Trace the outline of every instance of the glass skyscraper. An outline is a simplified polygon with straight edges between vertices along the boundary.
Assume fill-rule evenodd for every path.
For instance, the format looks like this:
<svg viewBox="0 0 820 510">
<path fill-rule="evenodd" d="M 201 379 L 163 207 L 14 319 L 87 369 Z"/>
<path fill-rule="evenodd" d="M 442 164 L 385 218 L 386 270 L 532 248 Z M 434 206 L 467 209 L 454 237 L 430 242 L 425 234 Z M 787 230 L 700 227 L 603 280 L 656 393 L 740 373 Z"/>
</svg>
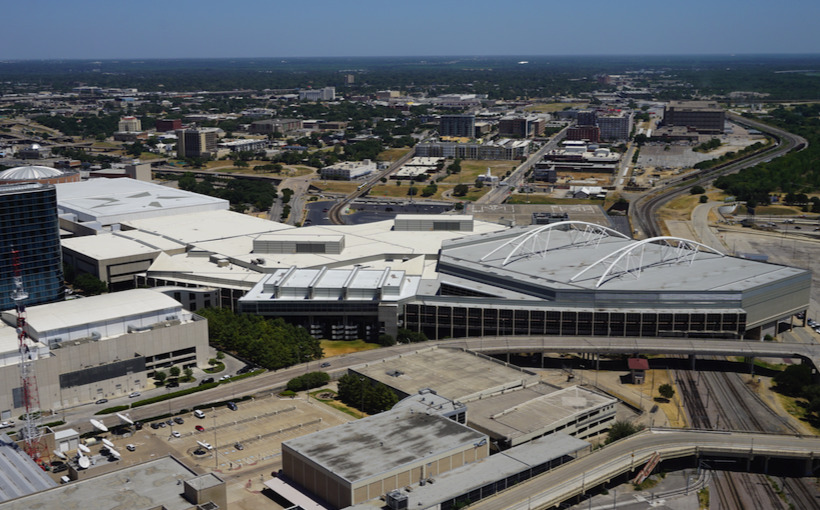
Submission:
<svg viewBox="0 0 820 510">
<path fill-rule="evenodd" d="M 53 185 L 31 183 L 27 184 L 0 185 L 0 310 L 14 309 L 15 304 L 11 297 L 14 286 L 13 278 L 15 274 L 13 250 L 16 250 L 24 288 L 30 297 L 23 303 L 27 306 L 63 300 L 64 296 L 64 286 L 57 206 L 56 190 Z"/>
</svg>

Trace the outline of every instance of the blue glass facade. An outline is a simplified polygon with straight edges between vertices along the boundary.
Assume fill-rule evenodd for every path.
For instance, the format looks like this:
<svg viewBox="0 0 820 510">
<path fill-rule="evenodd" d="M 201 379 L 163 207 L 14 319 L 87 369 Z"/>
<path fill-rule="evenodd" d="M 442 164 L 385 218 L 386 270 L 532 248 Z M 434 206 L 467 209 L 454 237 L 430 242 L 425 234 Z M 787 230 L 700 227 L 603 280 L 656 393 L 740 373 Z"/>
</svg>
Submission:
<svg viewBox="0 0 820 510">
<path fill-rule="evenodd" d="M 64 296 L 64 286 L 56 193 L 55 187 L 51 185 L 36 184 L 0 185 L 0 310 L 11 310 L 15 305 L 11 298 L 11 293 L 13 289 L 14 265 L 12 250 L 17 250 L 23 285 L 30 298 L 24 302 L 27 306 L 63 300 Z"/>
</svg>

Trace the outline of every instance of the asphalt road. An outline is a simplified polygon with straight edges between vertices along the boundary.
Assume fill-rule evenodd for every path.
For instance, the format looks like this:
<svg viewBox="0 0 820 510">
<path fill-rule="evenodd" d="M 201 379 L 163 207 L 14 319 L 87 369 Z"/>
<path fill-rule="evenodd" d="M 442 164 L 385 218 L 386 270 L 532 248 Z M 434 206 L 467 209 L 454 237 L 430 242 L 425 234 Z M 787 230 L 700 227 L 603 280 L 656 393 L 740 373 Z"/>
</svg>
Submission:
<svg viewBox="0 0 820 510">
<path fill-rule="evenodd" d="M 131 420 L 142 421 L 156 416 L 191 408 L 204 403 L 231 400 L 241 396 L 282 390 L 289 379 L 310 371 L 323 370 L 338 376 L 346 372 L 348 368 L 435 346 L 445 346 L 455 348 L 465 348 L 490 354 L 509 352 L 568 352 L 675 354 L 735 355 L 781 357 L 802 356 L 813 360 L 817 366 L 820 356 L 820 346 L 816 344 L 682 339 L 583 337 L 572 338 L 572 343 L 561 337 L 484 337 L 482 338 L 457 339 L 416 344 L 406 344 L 323 359 L 237 381 L 224 383 L 213 389 L 183 396 L 167 401 L 135 408 L 127 412 Z M 100 407 L 91 408 L 83 406 L 66 413 L 67 425 L 82 433 L 91 431 L 92 427 L 88 421 Z M 116 425 L 119 420 L 113 414 L 102 418 L 107 426 Z M 322 369 L 319 364 L 330 362 L 330 367 Z M 107 405 L 115 405 L 120 402 L 112 402 Z"/>
</svg>

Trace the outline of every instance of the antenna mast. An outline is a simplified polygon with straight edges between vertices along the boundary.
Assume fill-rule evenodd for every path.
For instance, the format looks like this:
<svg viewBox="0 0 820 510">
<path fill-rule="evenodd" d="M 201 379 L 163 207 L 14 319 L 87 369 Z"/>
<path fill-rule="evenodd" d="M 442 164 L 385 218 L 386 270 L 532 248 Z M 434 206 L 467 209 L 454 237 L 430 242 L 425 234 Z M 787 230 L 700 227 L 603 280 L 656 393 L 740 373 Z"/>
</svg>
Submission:
<svg viewBox="0 0 820 510">
<path fill-rule="evenodd" d="M 39 351 L 34 345 L 33 350 L 30 346 L 31 342 L 26 331 L 26 317 L 25 302 L 30 295 L 24 289 L 19 259 L 19 253 L 16 249 L 12 249 L 14 273 L 13 282 L 15 287 L 10 296 L 15 303 L 17 318 L 17 329 L 20 358 L 20 368 L 21 394 L 22 402 L 25 409 L 24 422 L 20 432 L 25 442 L 24 447 L 25 452 L 36 462 L 41 462 L 45 451 L 45 447 L 40 426 L 41 416 L 38 387 L 36 379 L 34 362 L 37 358 Z"/>
</svg>

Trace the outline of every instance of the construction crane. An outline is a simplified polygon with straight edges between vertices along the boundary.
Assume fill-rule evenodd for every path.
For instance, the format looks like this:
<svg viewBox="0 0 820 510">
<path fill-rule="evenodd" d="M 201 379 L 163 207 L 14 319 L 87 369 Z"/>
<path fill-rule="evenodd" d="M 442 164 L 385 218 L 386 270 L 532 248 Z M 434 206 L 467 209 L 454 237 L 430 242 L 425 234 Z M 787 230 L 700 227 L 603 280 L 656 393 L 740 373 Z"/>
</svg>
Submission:
<svg viewBox="0 0 820 510">
<path fill-rule="evenodd" d="M 21 398 L 25 411 L 23 425 L 19 432 L 24 441 L 24 450 L 33 460 L 39 463 L 44 462 L 44 455 L 46 448 L 40 425 L 41 417 L 38 386 L 36 380 L 34 363 L 38 357 L 39 351 L 34 343 L 30 341 L 26 329 L 26 316 L 25 301 L 30 297 L 24 288 L 19 259 L 19 252 L 13 247 L 12 251 L 14 274 L 13 279 L 14 289 L 11 293 L 11 298 L 15 303 L 17 318 L 17 330 L 20 361 Z"/>
</svg>

